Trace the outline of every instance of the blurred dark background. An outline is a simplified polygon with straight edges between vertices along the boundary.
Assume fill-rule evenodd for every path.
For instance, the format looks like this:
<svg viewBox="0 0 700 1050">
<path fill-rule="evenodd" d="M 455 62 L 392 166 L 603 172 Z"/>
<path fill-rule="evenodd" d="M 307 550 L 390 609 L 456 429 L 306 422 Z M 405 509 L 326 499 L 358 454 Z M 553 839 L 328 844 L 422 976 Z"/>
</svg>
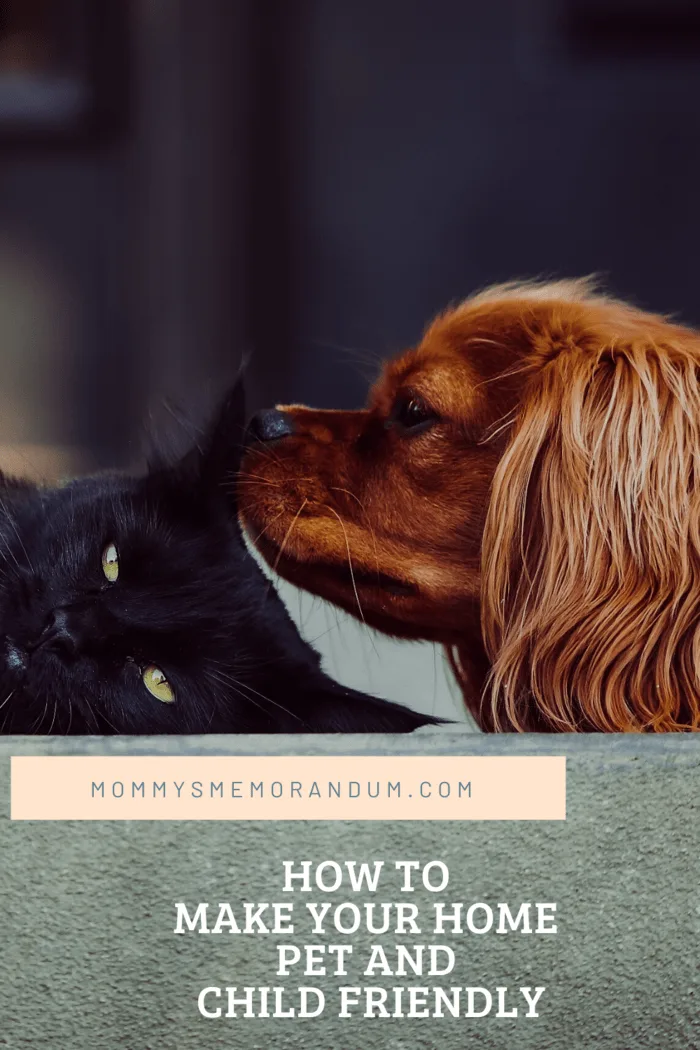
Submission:
<svg viewBox="0 0 700 1050">
<path fill-rule="evenodd" d="M 699 323 L 700 3 L 695 0 L 177 0 L 0 0 L 0 446 L 24 468 L 51 474 L 130 460 L 144 411 L 162 395 L 185 401 L 204 386 L 215 387 L 231 375 L 243 350 L 251 350 L 251 408 L 285 399 L 341 407 L 363 403 L 368 361 L 412 344 L 434 311 L 488 282 L 522 276 L 602 273 L 614 293 Z"/>
</svg>

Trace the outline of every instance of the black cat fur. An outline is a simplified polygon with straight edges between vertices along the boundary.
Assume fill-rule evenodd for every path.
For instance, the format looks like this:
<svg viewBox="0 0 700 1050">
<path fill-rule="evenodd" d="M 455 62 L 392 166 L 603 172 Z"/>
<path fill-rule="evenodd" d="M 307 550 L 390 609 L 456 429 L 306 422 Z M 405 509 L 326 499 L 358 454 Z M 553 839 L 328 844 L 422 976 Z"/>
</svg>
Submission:
<svg viewBox="0 0 700 1050">
<path fill-rule="evenodd" d="M 48 489 L 0 476 L 0 734 L 405 732 L 436 720 L 343 687 L 322 672 L 318 655 L 300 637 L 278 596 L 244 545 L 236 516 L 235 480 L 244 422 L 243 384 L 235 384 L 203 442 L 173 466 L 158 464 L 141 478 L 108 473 Z M 157 699 L 144 685 L 144 668 L 160 667 L 174 695 L 173 703 Z M 113 543 L 118 555 L 118 578 L 110 583 L 101 564 L 104 552 Z"/>
</svg>

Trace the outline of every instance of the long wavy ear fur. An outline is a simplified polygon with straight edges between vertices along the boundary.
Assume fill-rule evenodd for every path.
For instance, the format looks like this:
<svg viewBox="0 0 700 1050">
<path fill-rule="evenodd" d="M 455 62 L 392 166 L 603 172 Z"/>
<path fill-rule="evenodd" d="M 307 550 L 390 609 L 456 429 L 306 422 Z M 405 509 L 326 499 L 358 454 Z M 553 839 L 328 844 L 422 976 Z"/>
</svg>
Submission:
<svg viewBox="0 0 700 1050">
<path fill-rule="evenodd" d="M 495 476 L 483 547 L 482 627 L 492 667 L 482 720 L 497 729 L 567 731 L 674 731 L 700 728 L 700 342 L 695 333 L 614 303 L 605 311 L 579 305 L 577 322 L 539 323 L 532 339 L 533 353 L 512 436 Z"/>
</svg>

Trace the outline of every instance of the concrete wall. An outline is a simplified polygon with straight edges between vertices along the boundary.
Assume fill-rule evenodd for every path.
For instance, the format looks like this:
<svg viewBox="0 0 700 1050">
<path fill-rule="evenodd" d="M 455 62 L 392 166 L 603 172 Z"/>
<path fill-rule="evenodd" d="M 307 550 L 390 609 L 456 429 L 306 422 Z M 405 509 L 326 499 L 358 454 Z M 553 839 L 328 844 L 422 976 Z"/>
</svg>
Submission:
<svg viewBox="0 0 700 1050">
<path fill-rule="evenodd" d="M 459 688 L 449 667 L 443 647 L 429 642 L 400 641 L 380 633 L 338 607 L 316 596 L 301 590 L 271 571 L 260 555 L 248 544 L 249 549 L 277 590 L 301 634 L 321 655 L 325 671 L 336 680 L 349 687 L 455 722 L 463 723 L 472 731 L 478 731 L 475 721 L 467 711 Z"/>
<path fill-rule="evenodd" d="M 698 942 L 700 927 L 698 824 L 700 804 L 700 743 L 692 738 L 494 737 L 442 729 L 420 731 L 410 737 L 319 737 L 0 740 L 0 856 L 3 935 L 0 956 L 0 1047 L 16 1050 L 188 1050 L 319 1047 L 325 1050 L 481 1047 L 487 1050 L 572 1050 L 586 1048 L 683 1050 L 700 1045 Z M 204 1021 L 197 1012 L 196 996 L 204 985 L 300 983 L 274 977 L 274 937 L 173 937 L 174 902 L 279 900 L 281 860 L 302 860 L 443 859 L 451 869 L 448 899 L 469 902 L 557 901 L 559 932 L 555 937 L 494 936 L 445 937 L 462 959 L 448 985 L 546 985 L 538 1019 L 338 1019 L 331 1011 L 317 1020 Z M 13 754 L 566 754 L 569 815 L 564 823 L 169 823 L 10 823 L 9 818 L 9 756 Z M 386 978 L 349 983 L 441 983 L 439 978 Z M 307 983 L 328 987 L 338 979 L 308 978 Z M 369 939 L 353 937 L 358 951 Z M 429 903 L 420 892 L 414 902 Z"/>
</svg>

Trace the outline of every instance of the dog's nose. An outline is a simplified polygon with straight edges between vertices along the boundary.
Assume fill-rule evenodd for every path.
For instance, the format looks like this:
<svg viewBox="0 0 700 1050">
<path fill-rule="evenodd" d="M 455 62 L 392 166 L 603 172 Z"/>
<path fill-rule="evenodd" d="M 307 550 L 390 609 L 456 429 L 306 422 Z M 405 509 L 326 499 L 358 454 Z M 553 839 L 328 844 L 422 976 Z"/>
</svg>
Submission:
<svg viewBox="0 0 700 1050">
<path fill-rule="evenodd" d="M 247 435 L 249 440 L 256 440 L 262 442 L 268 442 L 291 436 L 293 432 L 293 423 L 289 416 L 276 409 L 269 409 L 258 412 L 249 422 Z"/>
</svg>

